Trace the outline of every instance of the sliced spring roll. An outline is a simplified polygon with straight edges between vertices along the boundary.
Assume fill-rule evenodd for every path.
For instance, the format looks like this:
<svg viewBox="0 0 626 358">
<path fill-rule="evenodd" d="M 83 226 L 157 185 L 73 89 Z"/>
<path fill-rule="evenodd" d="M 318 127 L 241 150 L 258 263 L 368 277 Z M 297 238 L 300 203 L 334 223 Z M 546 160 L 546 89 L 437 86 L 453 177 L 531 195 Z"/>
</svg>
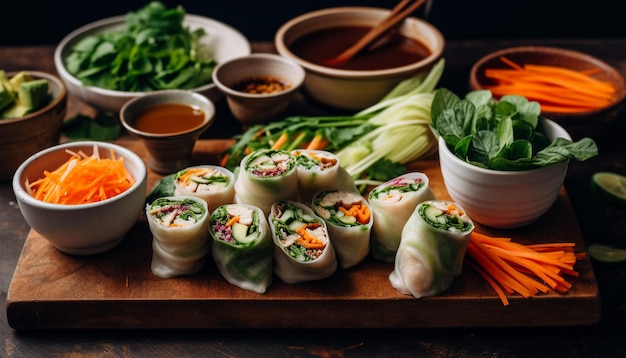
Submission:
<svg viewBox="0 0 626 358">
<path fill-rule="evenodd" d="M 181 196 L 181 195 L 198 197 L 206 201 L 210 212 L 222 205 L 233 203 L 234 199 L 234 174 L 229 170 L 220 166 L 204 165 L 184 169 L 176 173 L 174 177 L 174 184 L 175 186 L 174 195 Z"/>
<path fill-rule="evenodd" d="M 297 194 L 298 188 L 295 157 L 289 151 L 277 150 L 259 150 L 251 153 L 242 159 L 235 184 L 235 203 L 246 204 L 258 207 L 268 216 L 272 205 L 275 201 L 287 200 L 297 200 Z"/>
<path fill-rule="evenodd" d="M 311 203 L 314 194 L 319 191 L 335 189 L 340 190 L 358 192 L 354 180 L 342 166 L 341 168 L 338 158 L 330 152 L 321 150 L 294 150 L 292 153 L 296 159 L 297 163 L 298 191 L 298 201 L 304 203 Z"/>
<path fill-rule="evenodd" d="M 454 277 L 462 272 L 464 258 L 474 226 L 471 220 L 459 205 L 448 201 L 428 200 L 419 204 L 405 225 L 402 234 L 400 245 L 396 254 L 394 269 L 389 276 L 392 287 L 396 288 L 402 294 L 412 295 L 417 298 L 436 295 L 448 289 L 452 284 Z"/>
<path fill-rule="evenodd" d="M 326 225 L 322 219 L 316 216 L 308 206 L 294 201 L 281 201 L 273 204 L 270 215 L 268 217 L 274 244 L 274 257 L 275 261 L 274 272 L 282 281 L 289 284 L 323 279 L 329 277 L 336 271 L 337 261 L 334 249 L 329 237 Z"/>
<path fill-rule="evenodd" d="M 357 193 L 337 190 L 319 191 L 313 198 L 312 206 L 315 213 L 326 222 L 332 243 L 337 253 L 339 262 L 342 268 L 349 268 L 361 262 L 370 253 L 370 236 L 373 223 L 373 219 L 369 205 L 363 196 Z"/>
<path fill-rule="evenodd" d="M 390 180 L 376 187 L 370 191 L 368 198 L 374 220 L 371 239 L 371 250 L 373 258 L 386 262 L 393 262 L 400 243 L 403 227 L 418 204 L 426 200 L 434 200 L 435 197 L 429 186 L 429 179 L 424 173 L 412 172 L 400 176 Z"/>
<path fill-rule="evenodd" d="M 146 206 L 146 214 L 150 230 L 153 236 L 153 255 L 151 265 L 152 272 L 158 276 L 166 278 L 196 273 L 201 270 L 204 264 L 206 255 L 210 248 L 208 240 L 208 226 L 209 222 L 208 207 L 204 200 L 189 196 L 170 196 L 156 199 L 150 204 Z"/>
<path fill-rule="evenodd" d="M 228 282 L 240 288 L 262 294 L 265 293 L 272 280 L 273 247 L 270 230 L 265 215 L 259 208 L 243 204 L 228 204 L 216 208 L 211 215 L 209 232 L 212 238 L 211 253 L 220 273 Z"/>
</svg>

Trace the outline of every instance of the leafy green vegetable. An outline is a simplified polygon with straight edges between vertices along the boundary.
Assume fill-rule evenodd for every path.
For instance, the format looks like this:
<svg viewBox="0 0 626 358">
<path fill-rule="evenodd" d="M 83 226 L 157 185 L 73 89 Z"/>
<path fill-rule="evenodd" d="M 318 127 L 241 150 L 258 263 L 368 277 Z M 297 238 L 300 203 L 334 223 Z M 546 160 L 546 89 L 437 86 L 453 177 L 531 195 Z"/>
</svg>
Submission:
<svg viewBox="0 0 626 358">
<path fill-rule="evenodd" d="M 570 159 L 584 161 L 598 154 L 597 146 L 591 138 L 584 138 L 575 142 L 560 137 L 550 142 L 544 132 L 540 118 L 541 108 L 537 102 L 531 101 L 522 96 L 512 95 L 503 96 L 496 102 L 489 90 L 480 90 L 468 92 L 463 100 L 448 89 L 440 88 L 435 93 L 431 107 L 432 129 L 435 134 L 443 138 L 450 149 L 457 157 L 477 166 L 499 170 L 525 170 L 545 166 Z"/>
<path fill-rule="evenodd" d="M 86 85 L 115 90 L 134 92 L 164 89 L 192 89 L 212 82 L 212 73 L 216 63 L 207 53 L 200 40 L 206 33 L 202 28 L 192 31 L 183 24 L 186 11 L 180 6 L 168 10 L 160 1 L 153 1 L 137 11 L 127 13 L 125 20 L 125 28 L 106 31 L 100 34 L 85 37 L 74 46 L 65 61 L 66 69 Z"/>
<path fill-rule="evenodd" d="M 62 133 L 69 138 L 73 140 L 87 140 L 110 141 L 118 138 L 121 133 L 121 125 L 116 116 L 109 112 L 100 112 L 93 118 L 85 115 L 79 114 L 69 119 L 63 123 L 62 129 Z"/>
<path fill-rule="evenodd" d="M 175 191 L 175 182 L 174 184 L 176 173 L 165 176 L 160 179 L 154 186 L 151 190 L 146 198 L 146 204 L 150 204 L 155 200 L 162 197 L 173 196 Z"/>
</svg>

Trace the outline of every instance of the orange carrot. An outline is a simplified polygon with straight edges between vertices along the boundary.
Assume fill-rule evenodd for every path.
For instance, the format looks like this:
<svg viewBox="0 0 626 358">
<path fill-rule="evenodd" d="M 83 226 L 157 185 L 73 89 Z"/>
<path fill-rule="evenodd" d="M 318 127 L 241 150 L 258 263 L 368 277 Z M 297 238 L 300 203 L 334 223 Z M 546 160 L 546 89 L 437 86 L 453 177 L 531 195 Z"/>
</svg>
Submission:
<svg viewBox="0 0 626 358">
<path fill-rule="evenodd" d="M 511 68 L 489 68 L 484 71 L 484 76 L 493 80 L 495 84 L 486 87 L 497 97 L 501 97 L 505 95 L 517 95 L 524 96 L 529 100 L 538 102 L 543 111 L 548 111 L 574 113 L 578 112 L 596 110 L 610 105 L 614 99 L 616 92 L 615 86 L 610 82 L 599 80 L 593 77 L 600 69 L 592 68 L 578 71 L 558 66 L 531 64 L 520 65 L 505 57 L 500 57 L 501 61 Z"/>
<path fill-rule="evenodd" d="M 319 226 L 319 224 L 315 223 L 305 224 L 300 227 L 295 231 L 301 236 L 295 241 L 301 245 L 308 249 L 322 249 L 326 247 L 326 243 L 317 237 L 311 234 L 307 229 L 312 228 Z"/>
<path fill-rule="evenodd" d="M 479 275 L 486 279 L 496 292 L 505 306 L 509 304 L 508 300 L 502 291 L 511 294 L 516 292 L 526 298 L 530 298 L 540 293 L 546 293 L 550 290 L 563 293 L 571 288 L 572 284 L 565 279 L 563 275 L 578 276 L 578 272 L 574 271 L 574 263 L 584 256 L 574 253 L 575 243 L 552 243 L 524 245 L 513 241 L 509 238 L 493 237 L 473 231 L 470 238 L 465 262 L 471 267 L 475 268 Z"/>
<path fill-rule="evenodd" d="M 116 196 L 130 188 L 136 182 L 124 165 L 124 158 L 116 158 L 114 150 L 111 150 L 110 158 L 101 158 L 96 155 L 87 156 L 83 154 L 68 152 L 71 156 L 68 160 L 54 171 L 44 171 L 44 177 L 30 183 L 26 183 L 32 196 L 40 200 L 51 203 L 72 205 L 98 202 Z M 94 153 L 97 153 L 97 148 L 94 148 Z"/>
<path fill-rule="evenodd" d="M 281 135 L 271 147 L 272 150 L 277 150 L 281 148 L 287 141 L 289 137 L 287 133 L 285 132 L 284 131 Z"/>
<path fill-rule="evenodd" d="M 226 223 L 226 227 L 229 227 L 238 222 L 239 222 L 240 218 L 240 216 L 234 216 Z"/>
<path fill-rule="evenodd" d="M 322 149 L 327 145 L 327 141 L 322 135 L 318 133 L 313 138 L 306 148 L 308 150 L 317 150 Z"/>
</svg>

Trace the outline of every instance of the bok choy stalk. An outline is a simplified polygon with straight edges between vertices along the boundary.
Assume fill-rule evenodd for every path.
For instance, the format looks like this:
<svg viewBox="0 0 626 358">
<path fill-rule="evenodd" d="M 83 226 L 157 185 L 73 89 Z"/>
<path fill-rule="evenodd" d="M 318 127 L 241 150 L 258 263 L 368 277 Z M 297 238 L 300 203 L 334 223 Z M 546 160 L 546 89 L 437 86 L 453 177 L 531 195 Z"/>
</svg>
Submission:
<svg viewBox="0 0 626 358">
<path fill-rule="evenodd" d="M 256 150 L 266 148 L 285 150 L 303 149 L 324 150 L 335 153 L 339 159 L 340 163 L 352 177 L 359 180 L 361 184 L 378 184 L 406 172 L 404 164 L 430 154 L 436 147 L 436 140 L 430 128 L 431 120 L 430 108 L 436 87 L 443 73 L 446 60 L 440 59 L 429 72 L 416 75 L 401 82 L 377 103 L 353 115 L 331 116 L 292 116 L 280 121 L 252 126 L 243 133 L 235 137 L 236 143 L 225 152 L 221 162 L 222 166 L 234 170 L 246 154 Z"/>
</svg>

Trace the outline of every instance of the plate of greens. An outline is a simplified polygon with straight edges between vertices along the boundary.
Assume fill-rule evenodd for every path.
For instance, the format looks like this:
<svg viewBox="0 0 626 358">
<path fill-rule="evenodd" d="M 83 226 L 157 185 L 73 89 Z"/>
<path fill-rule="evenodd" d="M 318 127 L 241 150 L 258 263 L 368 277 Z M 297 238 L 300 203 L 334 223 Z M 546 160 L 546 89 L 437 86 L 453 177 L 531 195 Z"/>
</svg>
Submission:
<svg viewBox="0 0 626 358">
<path fill-rule="evenodd" d="M 123 104 L 130 99 L 151 91 L 170 89 L 189 89 L 203 94 L 215 101 L 222 96 L 212 82 L 212 72 L 216 64 L 252 53 L 250 43 L 243 34 L 231 26 L 207 17 L 187 13 L 181 6 L 169 8 L 159 2 L 152 2 L 137 10 L 123 15 L 107 18 L 90 23 L 75 30 L 62 39 L 55 49 L 54 60 L 56 68 L 71 94 L 101 110 L 118 113 Z"/>
</svg>

